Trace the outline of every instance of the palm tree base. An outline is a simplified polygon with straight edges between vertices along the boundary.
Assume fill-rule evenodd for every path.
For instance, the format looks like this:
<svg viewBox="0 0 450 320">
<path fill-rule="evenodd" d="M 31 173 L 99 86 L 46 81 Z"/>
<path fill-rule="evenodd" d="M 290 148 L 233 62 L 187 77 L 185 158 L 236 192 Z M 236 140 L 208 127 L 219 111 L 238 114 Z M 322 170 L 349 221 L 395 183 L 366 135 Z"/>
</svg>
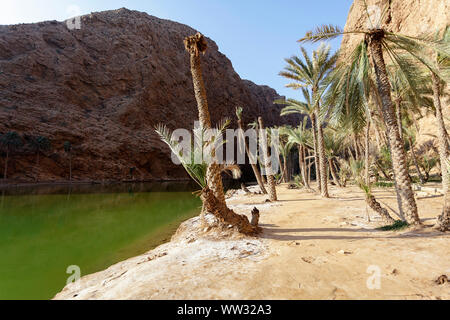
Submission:
<svg viewBox="0 0 450 320">
<path fill-rule="evenodd" d="M 436 229 L 442 232 L 449 231 L 450 229 L 450 216 L 448 211 L 450 211 L 450 210 L 447 210 L 447 212 L 444 212 L 445 209 L 444 209 L 441 215 L 438 216 L 436 224 L 434 227 Z"/>
<path fill-rule="evenodd" d="M 222 226 L 229 225 L 236 227 L 239 232 L 246 235 L 254 235 L 259 233 L 263 230 L 256 225 L 252 225 L 248 219 L 245 215 L 240 215 L 236 213 L 218 200 L 214 195 L 212 191 L 206 186 L 202 191 L 200 196 L 203 202 L 202 214 L 207 212 L 212 214 L 218 218 Z"/>
<path fill-rule="evenodd" d="M 390 225 L 394 223 L 395 221 L 389 214 L 387 210 L 388 209 L 383 208 L 373 195 L 368 195 L 370 196 L 366 196 L 366 202 L 369 207 L 374 211 L 380 215 L 384 224 L 386 225 Z"/>
</svg>

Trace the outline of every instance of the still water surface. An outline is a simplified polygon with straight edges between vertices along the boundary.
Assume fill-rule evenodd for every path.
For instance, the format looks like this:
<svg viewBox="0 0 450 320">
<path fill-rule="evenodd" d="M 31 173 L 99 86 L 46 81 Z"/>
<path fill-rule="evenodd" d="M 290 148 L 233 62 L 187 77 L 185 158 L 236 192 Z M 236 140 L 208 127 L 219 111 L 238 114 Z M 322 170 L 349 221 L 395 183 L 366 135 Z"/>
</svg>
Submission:
<svg viewBox="0 0 450 320">
<path fill-rule="evenodd" d="M 0 299 L 50 299 L 65 286 L 67 278 L 72 274 L 66 273 L 68 266 L 75 265 L 81 268 L 81 276 L 102 270 L 115 263 L 143 253 L 163 242 L 168 240 L 181 222 L 199 213 L 201 204 L 199 199 L 191 193 L 196 187 L 186 183 L 159 183 L 157 184 L 121 184 L 106 186 L 94 185 L 21 187 L 0 190 Z"/>
</svg>

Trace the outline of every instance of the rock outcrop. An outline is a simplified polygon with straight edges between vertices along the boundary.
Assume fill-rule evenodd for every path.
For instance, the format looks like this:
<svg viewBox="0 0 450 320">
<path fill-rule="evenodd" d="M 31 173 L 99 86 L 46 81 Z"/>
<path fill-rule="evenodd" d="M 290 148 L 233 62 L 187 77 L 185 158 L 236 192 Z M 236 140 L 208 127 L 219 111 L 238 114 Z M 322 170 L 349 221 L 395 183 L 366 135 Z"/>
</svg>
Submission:
<svg viewBox="0 0 450 320">
<path fill-rule="evenodd" d="M 381 23 L 383 27 L 392 32 L 398 33 L 411 36 L 418 36 L 425 33 L 433 33 L 439 30 L 444 30 L 447 25 L 450 25 L 450 0 L 366 0 L 369 11 L 371 17 L 371 21 L 377 21 L 376 17 L 381 17 Z M 351 7 L 346 24 L 345 30 L 367 29 L 369 25 L 368 17 L 362 0 L 355 0 Z M 418 144 L 425 145 L 436 141 L 437 129 L 437 124 L 434 115 L 430 114 L 430 110 L 423 110 L 424 117 L 419 120 L 420 131 L 418 137 Z M 342 42 L 342 47 L 344 52 L 349 52 L 356 43 L 361 40 L 361 36 L 353 35 L 345 35 Z M 444 116 L 446 120 L 446 124 L 450 130 L 450 103 L 449 99 L 442 98 Z"/>
<path fill-rule="evenodd" d="M 183 24 L 157 18 L 141 12 L 120 9 L 81 16 L 81 29 L 69 29 L 65 22 L 52 21 L 30 24 L 0 26 L 0 133 L 16 131 L 22 135 L 47 136 L 52 142 L 52 149 L 42 155 L 38 167 L 36 163 L 36 154 L 26 148 L 14 156 L 9 168 L 9 178 L 28 181 L 38 180 L 60 180 L 68 178 L 68 156 L 63 150 L 64 141 L 70 141 L 73 147 L 73 176 L 75 180 L 122 180 L 131 178 L 129 169 L 133 170 L 133 178 L 142 180 L 186 178 L 183 169 L 170 161 L 168 148 L 159 140 L 152 128 L 162 122 L 172 128 L 191 128 L 198 117 L 189 66 L 189 57 L 183 46 L 183 38 L 197 31 Z M 212 121 L 216 122 L 225 117 L 234 118 L 234 110 L 237 105 L 245 107 L 245 120 L 249 121 L 261 115 L 267 124 L 281 123 L 279 106 L 273 104 L 273 100 L 279 97 L 275 90 L 241 79 L 226 56 L 220 53 L 215 42 L 207 38 L 209 47 L 202 60 Z M 290 118 L 293 123 L 297 118 Z"/>
</svg>

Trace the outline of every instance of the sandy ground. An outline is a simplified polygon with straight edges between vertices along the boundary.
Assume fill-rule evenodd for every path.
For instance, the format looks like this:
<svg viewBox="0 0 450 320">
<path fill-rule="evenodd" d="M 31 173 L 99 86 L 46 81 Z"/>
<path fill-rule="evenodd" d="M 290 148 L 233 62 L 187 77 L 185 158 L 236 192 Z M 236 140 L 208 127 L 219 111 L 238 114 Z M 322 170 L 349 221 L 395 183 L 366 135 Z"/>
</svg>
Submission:
<svg viewBox="0 0 450 320">
<path fill-rule="evenodd" d="M 434 282 L 439 276 L 445 274 L 450 277 L 450 234 L 434 231 L 431 227 L 442 205 L 443 197 L 419 193 L 417 199 L 420 214 L 424 228 L 395 231 L 378 231 L 379 220 L 375 213 L 370 211 L 371 223 L 367 223 L 365 202 L 362 194 L 356 187 L 330 188 L 331 199 L 321 199 L 318 194 L 301 190 L 289 190 L 284 184 L 278 187 L 279 202 L 264 204 L 265 196 L 236 194 L 227 202 L 236 212 L 248 214 L 255 205 L 261 212 L 260 225 L 265 229 L 258 238 L 235 238 L 224 240 L 216 240 L 206 237 L 198 237 L 191 231 L 200 226 L 198 218 L 190 219 L 182 225 L 172 241 L 142 255 L 117 264 L 104 271 L 87 276 L 69 285 L 55 299 L 450 299 L 450 283 L 439 285 Z M 377 189 L 374 194 L 382 203 L 396 210 L 396 200 L 392 189 Z"/>
</svg>

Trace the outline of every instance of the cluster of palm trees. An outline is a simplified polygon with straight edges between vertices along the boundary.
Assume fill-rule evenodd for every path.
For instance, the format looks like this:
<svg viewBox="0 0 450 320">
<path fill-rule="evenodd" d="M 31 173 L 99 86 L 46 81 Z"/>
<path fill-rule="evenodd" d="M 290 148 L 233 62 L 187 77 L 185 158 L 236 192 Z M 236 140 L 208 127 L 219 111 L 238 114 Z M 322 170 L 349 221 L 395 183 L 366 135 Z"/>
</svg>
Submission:
<svg viewBox="0 0 450 320">
<path fill-rule="evenodd" d="M 11 156 L 20 152 L 33 153 L 36 155 L 36 161 L 35 168 L 39 167 L 40 157 L 52 149 L 52 144 L 49 138 L 44 136 L 38 135 L 35 136 L 31 135 L 24 135 L 23 137 L 15 131 L 11 131 L 4 134 L 0 134 L 0 150 L 4 156 L 3 178 L 5 181 L 8 177 L 8 166 Z M 68 140 L 63 144 L 64 152 L 68 154 L 69 160 L 69 180 L 72 180 L 72 145 Z"/>
<path fill-rule="evenodd" d="M 438 162 L 425 156 L 418 160 L 414 150 L 415 134 L 411 128 L 417 125 L 417 117 L 422 107 L 433 109 L 436 117 L 440 164 L 443 190 L 447 195 L 449 180 L 445 165 L 449 157 L 449 139 L 443 119 L 441 102 L 442 88 L 449 78 L 449 29 L 441 30 L 439 35 L 411 37 L 393 33 L 378 27 L 365 30 L 342 30 L 338 27 L 324 25 L 306 34 L 299 42 L 315 42 L 328 40 L 344 34 L 348 36 L 364 35 L 349 53 L 339 52 L 330 55 L 330 49 L 323 44 L 309 56 L 305 49 L 301 48 L 302 56 L 286 59 L 287 65 L 281 75 L 293 81 L 286 86 L 302 90 L 303 101 L 289 99 L 276 102 L 286 105 L 281 114 L 300 113 L 306 115 L 311 123 L 312 143 L 318 187 L 323 198 L 328 196 L 327 180 L 330 172 L 335 183 L 339 185 L 337 167 L 357 167 L 356 161 L 365 160 L 364 179 L 357 183 L 366 191 L 369 201 L 373 197 L 370 191 L 369 171 L 373 163 L 388 177 L 386 162 L 391 165 L 399 205 L 400 217 L 410 224 L 420 224 L 410 173 L 407 154 L 408 148 L 420 180 L 426 182 L 420 170 L 428 172 Z M 448 227 L 448 207 L 444 206 L 439 228 L 445 231 Z M 337 155 L 341 156 L 341 160 L 353 160 L 352 165 L 338 165 Z M 373 147 L 371 132 L 378 145 Z M 359 170 L 347 170 L 360 176 Z M 298 130 L 302 131 L 304 124 L 300 124 Z M 295 136 L 291 129 L 290 135 Z"/>
<path fill-rule="evenodd" d="M 266 169 L 270 167 L 269 154 L 278 153 L 280 157 L 281 175 L 266 171 L 267 185 L 256 164 L 251 166 L 262 193 L 268 193 L 272 202 L 277 200 L 275 185 L 279 180 L 290 180 L 288 165 L 293 149 L 298 157 L 300 175 L 296 180 L 307 189 L 311 189 L 311 179 L 315 177 L 321 197 L 329 198 L 328 186 L 330 176 L 336 186 L 344 187 L 350 178 L 365 192 L 367 205 L 380 214 L 386 224 L 395 222 L 375 198 L 371 190 L 373 176 L 393 180 L 396 192 L 399 210 L 398 215 L 405 223 L 417 226 L 420 222 L 413 190 L 410 167 L 412 163 L 420 181 L 425 182 L 431 170 L 438 162 L 435 156 L 418 155 L 415 144 L 418 118 L 423 107 L 433 111 L 436 118 L 440 167 L 445 198 L 443 211 L 439 217 L 437 227 L 443 231 L 449 228 L 449 138 L 443 119 L 441 101 L 444 86 L 449 78 L 449 63 L 450 49 L 448 28 L 433 36 L 412 37 L 396 34 L 379 27 L 344 31 L 337 27 L 325 25 L 308 32 L 299 43 L 325 41 L 344 34 L 350 37 L 363 36 L 349 52 L 332 53 L 329 46 L 322 43 L 310 56 L 304 47 L 300 48 L 301 56 L 294 56 L 285 60 L 287 65 L 280 75 L 290 80 L 286 87 L 301 91 L 303 100 L 287 99 L 274 101 L 285 106 L 281 112 L 282 116 L 297 113 L 305 116 L 296 128 L 285 126 L 279 127 L 280 141 L 278 150 L 271 150 L 269 142 L 264 140 L 262 144 L 264 149 L 258 160 Z M 242 233 L 253 233 L 257 230 L 244 216 L 236 214 L 226 206 L 221 175 L 224 169 L 215 160 L 195 168 L 186 160 L 183 164 L 202 189 L 203 212 L 211 212 L 227 223 L 237 226 Z M 201 70 L 200 55 L 208 47 L 201 33 L 185 39 L 185 46 L 190 55 L 191 70 L 202 130 L 212 128 Z M 156 130 L 174 151 L 176 147 L 165 127 L 160 127 Z M 239 128 L 243 129 L 242 108 L 237 108 L 236 113 Z M 261 117 L 257 121 L 248 125 L 265 131 Z M 211 147 L 211 155 L 214 160 L 215 149 Z M 202 179 L 195 178 L 194 170 Z M 186 155 L 179 154 L 180 159 Z"/>
</svg>

